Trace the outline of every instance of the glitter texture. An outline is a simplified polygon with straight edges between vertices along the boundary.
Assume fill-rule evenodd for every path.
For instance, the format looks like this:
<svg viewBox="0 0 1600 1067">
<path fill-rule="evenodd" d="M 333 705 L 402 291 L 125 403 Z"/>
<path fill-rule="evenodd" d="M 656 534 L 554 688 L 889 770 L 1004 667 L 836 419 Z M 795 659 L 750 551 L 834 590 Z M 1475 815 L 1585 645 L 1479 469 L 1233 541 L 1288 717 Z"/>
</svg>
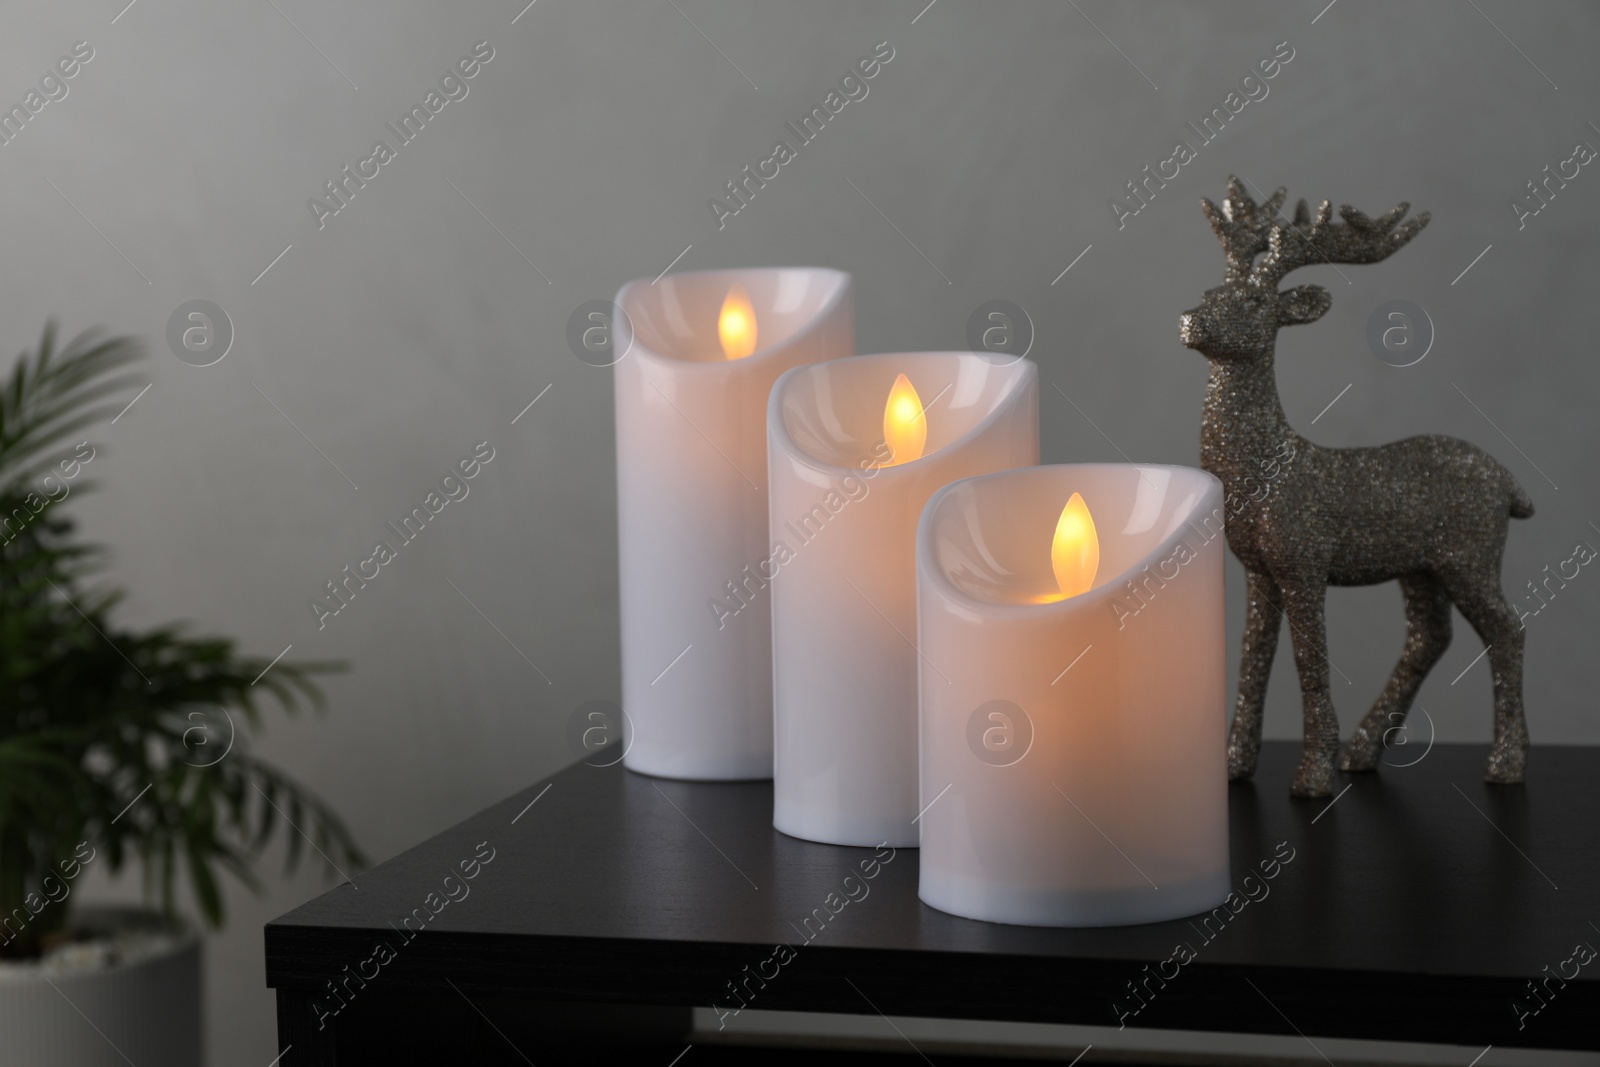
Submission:
<svg viewBox="0 0 1600 1067">
<path fill-rule="evenodd" d="M 1280 279 L 1301 265 L 1378 263 L 1412 239 L 1430 220 L 1426 212 L 1404 221 L 1406 202 L 1373 219 L 1345 204 L 1336 223 L 1328 200 L 1312 216 L 1302 199 L 1291 222 L 1281 212 L 1285 189 L 1256 205 L 1235 177 L 1221 207 L 1202 199 L 1202 209 L 1226 251 L 1225 281 L 1179 319 L 1181 340 L 1211 362 L 1201 432 L 1201 465 L 1223 482 L 1232 507 L 1226 525 L 1227 542 L 1246 569 L 1248 601 L 1237 704 L 1227 747 L 1230 778 L 1253 776 L 1260 748 L 1265 693 L 1282 617 L 1287 620 L 1303 699 L 1304 749 L 1290 793 L 1308 797 L 1332 795 L 1335 765 L 1344 772 L 1376 769 L 1386 733 L 1401 726 L 1423 679 L 1449 646 L 1453 603 L 1486 644 L 1494 691 L 1494 738 L 1485 778 L 1498 784 L 1523 781 L 1528 741 L 1522 698 L 1523 629 L 1501 590 L 1500 566 L 1510 518 L 1531 516 L 1533 503 L 1511 474 L 1487 453 L 1461 440 L 1441 435 L 1418 436 L 1376 447 L 1328 448 L 1311 443 L 1290 429 L 1278 396 L 1274 373 L 1274 342 L 1279 327 L 1316 321 L 1332 304 L 1327 289 L 1311 284 L 1278 291 Z M 1324 605 L 1328 585 L 1365 585 L 1398 579 L 1404 596 L 1407 630 L 1404 651 L 1382 693 L 1339 754 L 1339 728 L 1330 692 Z"/>
</svg>

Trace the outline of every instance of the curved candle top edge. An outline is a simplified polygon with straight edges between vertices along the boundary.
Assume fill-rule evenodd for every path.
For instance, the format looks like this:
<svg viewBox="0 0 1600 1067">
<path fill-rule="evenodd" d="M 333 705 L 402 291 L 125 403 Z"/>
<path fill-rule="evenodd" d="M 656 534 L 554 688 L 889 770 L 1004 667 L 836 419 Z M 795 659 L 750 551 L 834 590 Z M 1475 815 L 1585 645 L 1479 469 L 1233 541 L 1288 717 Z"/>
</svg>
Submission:
<svg viewBox="0 0 1600 1067">
<path fill-rule="evenodd" d="M 750 355 L 735 359 L 686 359 L 652 348 L 642 342 L 630 325 L 630 345 L 624 357 L 618 359 L 614 365 L 619 365 L 626 356 L 638 355 L 672 367 L 691 368 L 730 368 L 757 365 L 768 361 L 768 357 L 785 351 L 813 335 L 822 323 L 835 313 L 853 289 L 853 274 L 829 267 L 767 267 L 715 269 L 682 272 L 661 276 L 667 278 L 724 276 L 734 283 L 742 276 L 802 272 L 836 277 L 838 282 L 812 315 L 792 334 L 773 344 L 756 348 Z M 626 299 L 636 290 L 647 289 L 656 282 L 650 279 L 638 278 L 621 285 L 612 301 L 613 305 L 627 311 Z"/>
<path fill-rule="evenodd" d="M 1037 363 L 1020 357 L 1014 365 L 1024 366 L 991 410 L 959 436 L 937 449 L 914 460 L 874 468 L 877 476 L 903 471 L 924 470 L 929 461 L 965 446 L 995 423 L 1009 407 L 1019 402 L 1028 384 L 1037 385 L 1039 372 Z M 856 466 L 836 463 L 819 458 L 795 441 L 781 414 L 781 398 L 791 379 L 813 371 L 825 364 L 806 364 L 786 371 L 775 381 L 768 401 L 767 420 L 769 445 L 781 443 L 786 454 L 816 471 L 827 474 L 856 471 Z M 828 362 L 828 365 L 849 361 L 903 359 L 926 356 L 984 358 L 984 354 L 965 350 L 928 350 L 922 351 L 860 354 Z"/>
<path fill-rule="evenodd" d="M 1195 516 L 1209 514 L 1205 506 L 1214 499 L 1219 508 L 1223 501 L 1223 487 L 1220 480 L 1203 469 L 1176 464 L 1134 462 L 1115 463 L 1044 464 L 1031 468 L 1020 468 L 963 478 L 943 486 L 930 497 L 918 521 L 915 543 L 916 562 L 919 588 L 925 572 L 942 595 L 971 610 L 1021 617 L 1046 617 L 1052 613 L 1064 614 L 1077 610 L 1076 605 L 1096 604 L 1115 595 L 1126 578 L 1173 550 Z M 1126 468 L 1141 470 L 1173 470 L 1201 476 L 1210 483 L 1188 517 L 1137 559 L 1081 594 L 1052 601 L 1000 601 L 980 598 L 957 586 L 938 564 L 932 543 L 932 517 L 948 495 L 967 483 L 1049 469 Z"/>
</svg>

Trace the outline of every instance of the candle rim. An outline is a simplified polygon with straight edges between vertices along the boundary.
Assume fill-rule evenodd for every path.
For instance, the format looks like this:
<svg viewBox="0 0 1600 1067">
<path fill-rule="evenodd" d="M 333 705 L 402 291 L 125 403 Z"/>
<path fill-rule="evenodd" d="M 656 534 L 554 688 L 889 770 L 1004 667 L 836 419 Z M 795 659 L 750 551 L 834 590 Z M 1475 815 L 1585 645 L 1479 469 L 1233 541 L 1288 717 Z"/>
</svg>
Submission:
<svg viewBox="0 0 1600 1067">
<path fill-rule="evenodd" d="M 1177 464 L 1140 462 L 1126 463 L 1101 462 L 1048 464 L 998 471 L 959 479 L 943 486 L 930 496 L 918 521 L 915 542 L 915 561 L 919 593 L 925 573 L 941 595 L 966 608 L 1005 616 L 1042 617 L 1074 610 L 1071 606 L 1106 600 L 1120 593 L 1123 581 L 1146 565 L 1171 553 L 1186 532 L 1187 522 L 1179 525 L 1126 567 L 1100 581 L 1084 593 L 1050 602 L 1003 602 L 977 597 L 955 584 L 937 563 L 933 543 L 933 516 L 949 495 L 970 483 L 1043 470 L 1081 470 L 1131 467 L 1141 471 L 1169 470 L 1183 472 L 1188 476 L 1198 475 L 1207 488 L 1190 516 L 1210 514 L 1206 507 L 1214 503 L 1213 511 L 1223 504 L 1224 489 L 1220 479 L 1203 469 Z"/>
<path fill-rule="evenodd" d="M 805 372 L 818 372 L 834 364 L 857 360 L 886 360 L 913 357 L 957 357 L 964 361 L 984 358 L 983 354 L 967 350 L 920 350 L 915 351 L 860 354 L 822 363 L 806 364 L 791 368 L 776 379 L 769 397 L 767 412 L 769 455 L 774 446 L 782 446 L 785 454 L 818 472 L 830 475 L 859 472 L 859 466 L 839 464 L 817 457 L 795 440 L 782 416 L 783 393 Z M 1021 358 L 1010 364 L 989 364 L 1002 372 L 1021 366 L 1007 391 L 987 414 L 964 432 L 944 445 L 913 460 L 873 468 L 876 478 L 891 472 L 917 469 L 928 461 L 965 445 L 992 426 L 1010 406 L 1021 403 L 1031 384 L 1033 393 L 1037 395 L 1038 365 L 1030 359 Z"/>
<path fill-rule="evenodd" d="M 732 283 L 743 277 L 800 272 L 831 278 L 834 282 L 833 288 L 801 327 L 775 343 L 759 346 L 748 356 L 737 359 L 688 359 L 652 348 L 641 341 L 632 327 L 633 317 L 626 302 L 637 293 L 650 290 L 656 280 L 645 278 L 634 279 L 621 286 L 612 300 L 613 308 L 620 309 L 627 315 L 630 326 L 630 344 L 623 357 L 618 358 L 615 365 L 628 355 L 638 355 L 658 364 L 687 369 L 711 368 L 729 372 L 734 368 L 766 363 L 773 354 L 782 353 L 813 335 L 853 292 L 853 274 L 831 267 L 784 266 L 748 268 L 715 268 L 671 273 L 661 276 L 660 281 L 672 279 L 726 277 Z M 760 322 L 760 309 L 756 307 L 758 327 Z"/>
</svg>

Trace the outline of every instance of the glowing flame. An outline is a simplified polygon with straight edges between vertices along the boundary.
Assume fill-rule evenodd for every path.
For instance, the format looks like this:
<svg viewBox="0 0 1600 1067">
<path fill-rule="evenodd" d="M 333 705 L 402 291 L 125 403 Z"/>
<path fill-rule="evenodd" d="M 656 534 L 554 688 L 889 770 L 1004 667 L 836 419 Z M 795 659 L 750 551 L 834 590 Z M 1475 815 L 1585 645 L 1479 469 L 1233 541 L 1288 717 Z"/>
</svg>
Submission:
<svg viewBox="0 0 1600 1067">
<path fill-rule="evenodd" d="M 730 289 L 721 309 L 718 322 L 718 334 L 726 358 L 730 360 L 745 358 L 756 350 L 758 331 L 753 307 L 743 288 L 736 283 Z"/>
<path fill-rule="evenodd" d="M 1052 566 L 1060 593 L 1041 598 L 1041 602 L 1052 602 L 1079 595 L 1092 588 L 1099 566 L 1099 543 L 1093 519 L 1081 495 L 1074 492 L 1062 511 L 1057 524 L 1051 546 Z"/>
<path fill-rule="evenodd" d="M 891 458 L 883 465 L 888 466 L 909 462 L 922 457 L 927 437 L 927 421 L 924 408 L 917 392 L 905 374 L 901 373 L 897 377 L 888 395 L 883 422 L 884 438 L 891 450 Z"/>
</svg>

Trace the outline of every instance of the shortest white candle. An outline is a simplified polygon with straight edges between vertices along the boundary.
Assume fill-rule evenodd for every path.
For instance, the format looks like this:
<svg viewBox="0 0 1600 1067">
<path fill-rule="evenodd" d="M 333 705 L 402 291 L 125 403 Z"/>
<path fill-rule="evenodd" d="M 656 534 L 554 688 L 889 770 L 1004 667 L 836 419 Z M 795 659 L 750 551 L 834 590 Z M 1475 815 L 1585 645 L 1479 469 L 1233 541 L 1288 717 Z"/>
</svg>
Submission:
<svg viewBox="0 0 1600 1067">
<path fill-rule="evenodd" d="M 1042 926 L 1116 925 L 1166 920 L 1211 909 L 1229 894 L 1223 571 L 1223 493 L 1220 481 L 1203 471 L 1171 466 L 1094 464 L 1037 467 L 959 480 L 932 496 L 919 523 L 917 546 L 919 632 L 921 651 L 921 899 L 933 907 L 970 918 Z"/>
</svg>

